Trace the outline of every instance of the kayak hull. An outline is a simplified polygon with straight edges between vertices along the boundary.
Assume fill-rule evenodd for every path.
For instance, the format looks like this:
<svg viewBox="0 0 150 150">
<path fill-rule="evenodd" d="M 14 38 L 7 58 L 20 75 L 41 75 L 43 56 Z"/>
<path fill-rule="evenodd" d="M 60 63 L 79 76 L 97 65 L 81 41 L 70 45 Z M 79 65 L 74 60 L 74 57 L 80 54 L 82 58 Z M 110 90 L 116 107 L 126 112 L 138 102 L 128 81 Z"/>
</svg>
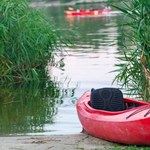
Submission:
<svg viewBox="0 0 150 150">
<path fill-rule="evenodd" d="M 81 10 L 77 11 L 70 11 L 68 10 L 64 11 L 65 15 L 79 16 L 90 16 L 88 15 L 92 16 L 101 15 L 107 13 L 111 12 L 110 11 L 110 10 L 105 9 L 107 10 L 100 10 L 86 11 L 88 10 L 80 11 Z"/>
<path fill-rule="evenodd" d="M 95 137 L 114 142 L 127 144 L 140 145 L 150 145 L 150 107 L 149 103 L 144 102 L 131 99 L 125 99 L 125 101 L 131 102 L 138 103 L 140 106 L 127 110 L 115 112 L 111 112 L 102 110 L 97 110 L 90 107 L 90 94 L 91 93 L 87 92 L 78 100 L 76 107 L 77 105 L 77 111 L 79 119 L 85 131 L 91 135 Z"/>
</svg>

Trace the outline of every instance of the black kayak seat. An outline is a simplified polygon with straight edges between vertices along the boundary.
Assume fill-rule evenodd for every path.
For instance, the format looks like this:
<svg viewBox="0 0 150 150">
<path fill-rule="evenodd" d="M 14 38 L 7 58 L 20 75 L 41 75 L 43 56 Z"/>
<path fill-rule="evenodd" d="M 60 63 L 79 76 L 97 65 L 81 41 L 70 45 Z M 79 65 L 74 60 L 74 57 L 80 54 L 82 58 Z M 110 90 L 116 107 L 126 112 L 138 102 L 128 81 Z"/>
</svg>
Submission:
<svg viewBox="0 0 150 150">
<path fill-rule="evenodd" d="M 124 101 L 122 92 L 117 88 L 102 88 L 98 89 L 91 89 L 90 103 L 92 108 L 97 109 L 109 111 L 120 111 L 125 110 L 125 103 Z"/>
</svg>

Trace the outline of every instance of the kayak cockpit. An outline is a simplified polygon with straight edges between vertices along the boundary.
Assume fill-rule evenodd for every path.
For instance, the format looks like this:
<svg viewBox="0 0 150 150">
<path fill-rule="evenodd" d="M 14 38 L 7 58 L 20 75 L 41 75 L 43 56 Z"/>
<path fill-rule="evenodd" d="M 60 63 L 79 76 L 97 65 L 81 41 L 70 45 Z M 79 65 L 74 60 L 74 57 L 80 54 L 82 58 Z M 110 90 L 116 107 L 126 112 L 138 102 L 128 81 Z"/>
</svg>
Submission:
<svg viewBox="0 0 150 150">
<path fill-rule="evenodd" d="M 92 108 L 102 110 L 109 111 L 113 112 L 126 110 L 137 107 L 143 105 L 149 104 L 150 103 L 143 102 L 136 100 L 134 100 L 129 98 L 125 98 L 124 99 L 123 94 L 119 89 L 115 88 L 102 88 L 100 89 L 93 89 L 91 90 L 90 99 L 90 105 Z"/>
<path fill-rule="evenodd" d="M 83 105 L 86 110 L 86 111 L 94 113 L 100 113 L 105 115 L 109 114 L 114 115 L 124 113 L 130 111 L 131 109 L 135 109 L 138 107 L 148 105 L 150 104 L 147 102 L 142 101 L 133 99 L 131 98 L 123 98 L 123 96 L 121 92 L 119 91 L 118 93 L 118 88 L 116 93 L 116 89 L 110 90 L 110 88 L 104 88 L 102 89 L 98 89 L 94 91 L 94 92 L 96 93 L 92 93 L 93 91 L 89 92 L 86 92 L 84 96 L 83 95 L 81 100 L 80 98 L 80 104 Z M 109 94 L 106 96 L 103 94 L 103 89 L 104 90 L 105 94 Z M 108 91 L 109 89 L 109 92 L 105 92 Z"/>
</svg>

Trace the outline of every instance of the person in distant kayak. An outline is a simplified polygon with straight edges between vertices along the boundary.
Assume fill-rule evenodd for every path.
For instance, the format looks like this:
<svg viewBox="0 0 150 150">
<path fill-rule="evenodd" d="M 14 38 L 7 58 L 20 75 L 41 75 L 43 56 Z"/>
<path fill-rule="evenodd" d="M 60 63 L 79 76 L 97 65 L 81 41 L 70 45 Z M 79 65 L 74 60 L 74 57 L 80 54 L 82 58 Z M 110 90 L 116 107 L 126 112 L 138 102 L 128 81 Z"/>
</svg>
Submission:
<svg viewBox="0 0 150 150">
<path fill-rule="evenodd" d="M 92 11 L 94 10 L 93 6 L 90 6 L 89 10 Z"/>
<path fill-rule="evenodd" d="M 84 8 L 80 8 L 80 12 L 84 12 L 86 10 Z"/>
<path fill-rule="evenodd" d="M 74 8 L 70 6 L 68 9 L 69 11 L 73 11 L 74 9 Z"/>
</svg>

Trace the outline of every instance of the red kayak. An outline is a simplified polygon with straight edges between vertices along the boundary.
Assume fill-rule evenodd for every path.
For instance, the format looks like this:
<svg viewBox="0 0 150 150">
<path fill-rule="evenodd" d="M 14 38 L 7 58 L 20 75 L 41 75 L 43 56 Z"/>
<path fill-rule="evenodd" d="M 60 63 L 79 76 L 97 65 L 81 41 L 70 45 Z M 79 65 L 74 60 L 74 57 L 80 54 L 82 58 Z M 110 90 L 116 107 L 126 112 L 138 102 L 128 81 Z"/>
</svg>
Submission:
<svg viewBox="0 0 150 150">
<path fill-rule="evenodd" d="M 121 111 L 108 111 L 96 109 L 91 107 L 90 97 L 91 93 L 91 92 L 85 92 L 81 98 L 78 101 L 76 106 L 79 119 L 85 131 L 91 135 L 95 137 L 114 142 L 127 144 L 142 145 L 150 145 L 150 103 L 145 102 L 136 100 L 129 98 L 125 98 L 123 99 L 125 104 L 126 109 Z M 133 104 L 137 106 L 129 109 L 129 107 Z"/>
<path fill-rule="evenodd" d="M 91 15 L 89 16 L 101 15 L 107 13 L 111 12 L 110 11 L 109 9 L 106 9 L 102 10 L 79 10 L 75 11 L 71 10 L 73 11 L 67 10 L 63 12 L 67 15 L 78 16 L 87 16 Z"/>
</svg>

